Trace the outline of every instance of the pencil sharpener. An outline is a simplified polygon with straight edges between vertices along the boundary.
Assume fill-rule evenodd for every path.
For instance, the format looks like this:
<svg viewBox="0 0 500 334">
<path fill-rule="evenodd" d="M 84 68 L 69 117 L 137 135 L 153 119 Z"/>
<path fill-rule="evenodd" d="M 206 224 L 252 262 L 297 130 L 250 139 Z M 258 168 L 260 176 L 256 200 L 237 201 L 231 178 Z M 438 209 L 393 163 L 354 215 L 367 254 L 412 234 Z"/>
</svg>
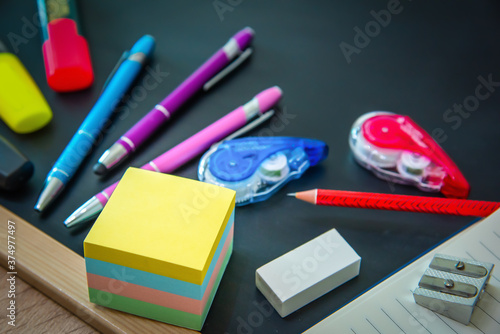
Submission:
<svg viewBox="0 0 500 334">
<path fill-rule="evenodd" d="M 363 115 L 356 120 L 351 128 L 349 141 L 350 147 L 356 161 L 365 168 L 372 171 L 379 178 L 396 183 L 416 186 L 423 191 L 434 192 L 442 192 L 446 197 L 465 198 L 469 195 L 470 186 L 456 165 L 446 153 L 429 134 L 408 117 L 386 111 L 374 111 Z"/>
<path fill-rule="evenodd" d="M 417 288 L 414 290 L 413 295 L 416 303 L 433 311 L 466 325 L 469 323 L 475 306 L 481 297 L 488 282 L 494 266 L 493 264 L 464 259 L 441 254 L 436 254 L 420 280 Z"/>
<path fill-rule="evenodd" d="M 248 137 L 225 141 L 213 147 L 204 154 L 200 161 L 198 172 L 198 180 L 231 189 L 236 191 L 236 205 L 241 206 L 265 200 L 271 196 L 289 181 L 301 177 L 308 168 L 317 164 L 326 158 L 328 153 L 328 146 L 324 142 L 312 139 L 291 137 Z"/>
</svg>

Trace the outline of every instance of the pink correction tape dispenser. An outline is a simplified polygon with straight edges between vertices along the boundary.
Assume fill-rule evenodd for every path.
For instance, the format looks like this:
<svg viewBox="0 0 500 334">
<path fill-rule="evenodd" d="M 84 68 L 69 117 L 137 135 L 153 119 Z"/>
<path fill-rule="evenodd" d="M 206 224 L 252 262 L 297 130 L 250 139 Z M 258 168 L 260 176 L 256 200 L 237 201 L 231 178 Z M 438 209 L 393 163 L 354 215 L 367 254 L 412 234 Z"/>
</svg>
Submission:
<svg viewBox="0 0 500 334">
<path fill-rule="evenodd" d="M 402 184 L 413 185 L 424 191 L 435 192 L 441 191 L 446 197 L 461 198 L 467 198 L 470 188 L 468 183 L 456 165 L 440 146 L 434 141 L 432 137 L 407 116 L 381 111 L 375 111 L 363 115 L 354 122 L 350 133 L 349 144 L 356 160 L 364 167 L 371 171 L 379 178 Z"/>
</svg>

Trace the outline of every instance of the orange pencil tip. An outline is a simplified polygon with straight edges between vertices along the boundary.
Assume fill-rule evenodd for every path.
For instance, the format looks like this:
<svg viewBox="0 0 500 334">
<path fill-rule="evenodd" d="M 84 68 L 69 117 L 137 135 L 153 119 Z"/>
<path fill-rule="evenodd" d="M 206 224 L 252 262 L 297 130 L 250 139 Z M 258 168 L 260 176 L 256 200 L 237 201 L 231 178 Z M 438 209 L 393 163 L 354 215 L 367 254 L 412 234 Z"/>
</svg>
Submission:
<svg viewBox="0 0 500 334">
<path fill-rule="evenodd" d="M 317 190 L 307 190 L 309 191 L 304 191 L 295 193 L 295 197 L 300 200 L 301 200 L 314 204 L 316 204 Z"/>
</svg>

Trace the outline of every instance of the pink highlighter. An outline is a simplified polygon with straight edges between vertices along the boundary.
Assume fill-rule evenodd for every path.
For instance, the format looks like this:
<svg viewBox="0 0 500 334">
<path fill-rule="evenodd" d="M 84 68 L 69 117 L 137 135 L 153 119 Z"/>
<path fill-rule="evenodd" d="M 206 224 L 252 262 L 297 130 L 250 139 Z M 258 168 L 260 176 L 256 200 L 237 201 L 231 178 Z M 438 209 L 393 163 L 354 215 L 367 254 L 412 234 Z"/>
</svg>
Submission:
<svg viewBox="0 0 500 334">
<path fill-rule="evenodd" d="M 350 133 L 349 144 L 356 160 L 364 167 L 371 171 L 378 177 L 392 182 L 416 186 L 423 191 L 434 192 L 440 192 L 447 197 L 458 198 L 467 198 L 470 190 L 469 184 L 456 165 L 446 153 L 425 130 L 419 127 L 410 117 L 383 111 L 375 111 L 363 115 L 354 122 Z"/>
<path fill-rule="evenodd" d="M 44 42 L 42 48 L 48 85 L 55 91 L 60 92 L 67 92 L 81 90 L 87 88 L 93 83 L 94 77 L 90 56 L 88 44 L 84 37 L 79 34 L 76 17 L 76 6 L 75 2 L 71 0 L 59 1 L 37 0 L 42 28 Z"/>
</svg>

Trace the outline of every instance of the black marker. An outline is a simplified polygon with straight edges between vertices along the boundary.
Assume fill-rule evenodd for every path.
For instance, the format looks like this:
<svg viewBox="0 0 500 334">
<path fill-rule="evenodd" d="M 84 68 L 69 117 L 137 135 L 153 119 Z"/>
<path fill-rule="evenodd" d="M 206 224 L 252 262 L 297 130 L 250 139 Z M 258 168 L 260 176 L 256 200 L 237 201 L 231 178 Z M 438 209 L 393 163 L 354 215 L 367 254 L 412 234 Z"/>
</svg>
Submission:
<svg viewBox="0 0 500 334">
<path fill-rule="evenodd" d="M 34 167 L 33 163 L 8 141 L 0 135 L 0 188 L 6 190 L 14 190 L 20 187 L 30 179 L 34 171 Z"/>
</svg>

